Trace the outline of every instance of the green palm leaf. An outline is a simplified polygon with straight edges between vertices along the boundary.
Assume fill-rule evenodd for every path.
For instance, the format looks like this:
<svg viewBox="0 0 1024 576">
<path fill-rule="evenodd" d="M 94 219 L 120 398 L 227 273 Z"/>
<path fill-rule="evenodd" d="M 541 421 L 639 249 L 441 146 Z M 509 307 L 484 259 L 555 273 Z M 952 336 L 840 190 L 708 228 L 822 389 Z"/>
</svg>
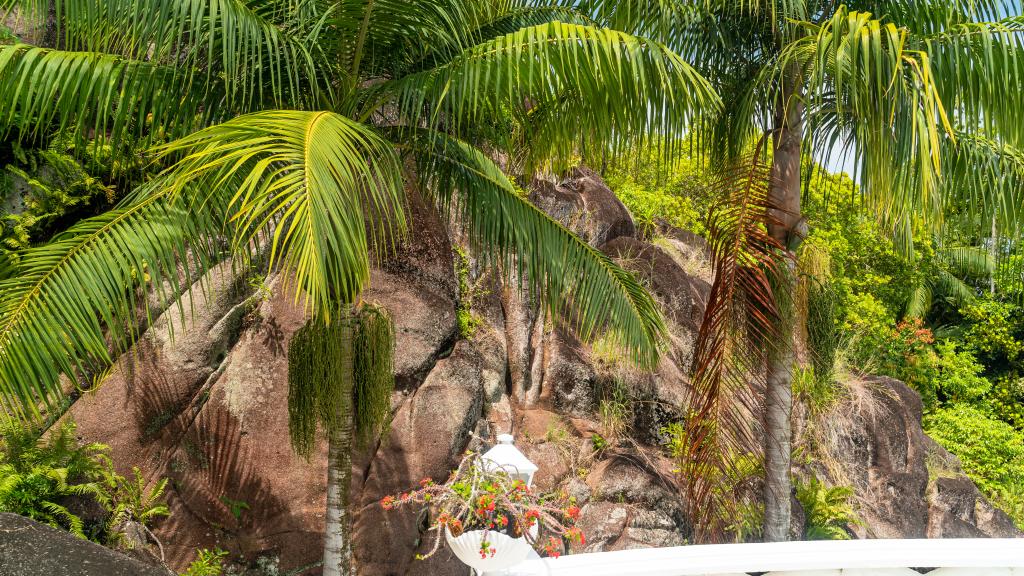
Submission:
<svg viewBox="0 0 1024 576">
<path fill-rule="evenodd" d="M 396 102 L 407 125 L 418 125 L 422 118 L 432 125 L 444 124 L 456 132 L 490 120 L 501 106 L 523 107 L 557 100 L 567 92 L 578 95 L 580 106 L 572 109 L 574 114 L 560 122 L 561 130 L 548 130 L 551 148 L 568 152 L 581 146 L 591 148 L 607 143 L 616 151 L 656 134 L 683 134 L 694 114 L 716 110 L 721 103 L 709 84 L 677 55 L 660 44 L 607 29 L 554 22 L 517 31 L 470 48 L 445 65 L 385 83 L 378 88 L 378 99 Z M 580 121 L 590 122 L 587 129 L 597 142 L 579 142 Z"/>
<path fill-rule="evenodd" d="M 975 297 L 975 291 L 962 280 L 946 270 L 938 270 L 935 277 L 931 282 L 934 286 L 933 292 L 946 299 L 956 307 L 961 307 L 973 301 Z"/>
<path fill-rule="evenodd" d="M 944 195 L 947 205 L 964 211 L 979 232 L 988 233 L 994 218 L 998 234 L 1012 240 L 1019 239 L 1021 231 L 1020 224 L 1024 218 L 1024 155 L 1019 148 L 976 134 L 956 133 L 956 140 L 948 139 L 943 140 L 945 164 Z"/>
<path fill-rule="evenodd" d="M 932 307 L 933 301 L 933 292 L 930 283 L 923 283 L 912 290 L 905 311 L 905 316 L 909 318 L 923 318 Z"/>
<path fill-rule="evenodd" d="M 15 275 L 0 282 L 0 404 L 21 416 L 33 416 L 40 404 L 51 405 L 62 394 L 58 380 L 61 374 L 87 377 L 110 363 L 111 352 L 124 352 L 134 340 L 138 308 L 147 306 L 147 299 L 136 294 L 136 285 L 171 286 L 169 291 L 159 293 L 164 301 L 180 292 L 180 287 L 191 283 L 178 277 L 178 262 L 191 261 L 203 270 L 213 255 L 213 247 L 205 241 L 217 229 L 216 222 L 171 199 L 170 194 L 154 183 L 140 190 L 137 201 L 78 224 L 51 243 L 20 253 Z"/>
<path fill-rule="evenodd" d="M 265 95 L 278 105 L 302 99 L 304 91 L 315 97 L 316 87 L 314 61 L 303 40 L 318 21 L 311 18 L 302 29 L 286 31 L 275 24 L 273 16 L 285 13 L 280 2 L 247 2 L 239 0 L 113 0 L 104 3 L 88 0 L 58 0 L 52 3 L 61 42 L 68 49 L 121 55 L 125 58 L 175 66 L 189 80 L 198 83 L 194 88 L 201 93 L 211 84 L 221 84 L 233 102 L 245 111 L 261 104 Z M 51 3 L 38 0 L 0 0 L 0 11 L 4 5 L 23 7 L 41 26 L 45 25 Z M 205 70 L 201 75 L 194 70 Z"/>
<path fill-rule="evenodd" d="M 584 339 L 591 339 L 600 331 L 609 329 L 612 340 L 628 351 L 638 364 L 652 368 L 657 363 L 659 343 L 665 335 L 666 329 L 656 304 L 631 274 L 614 264 L 607 256 L 588 245 L 523 198 L 496 164 L 478 149 L 436 131 L 419 130 L 396 133 L 396 139 L 406 143 L 416 160 L 418 172 L 426 188 L 445 211 L 457 214 L 470 238 L 500 263 L 505 271 L 517 270 L 516 278 L 527 286 L 532 294 L 542 297 L 551 311 L 567 319 Z"/>
<path fill-rule="evenodd" d="M 107 135 L 114 143 L 123 138 L 163 131 L 184 131 L 194 124 L 202 101 L 190 98 L 183 79 L 172 69 L 105 54 L 54 50 L 20 44 L 0 47 L 0 128 L 18 130 L 22 137 L 41 138 L 54 130 Z"/>
<path fill-rule="evenodd" d="M 382 245 L 404 231 L 404 193 L 399 162 L 393 147 L 368 127 L 331 112 L 269 111 L 242 116 L 206 129 L 168 145 L 162 152 L 185 156 L 166 173 L 174 190 L 207 189 L 226 207 L 236 250 L 243 250 L 262 232 L 271 234 L 271 267 L 281 267 L 295 274 L 296 301 L 304 294 L 309 311 L 329 314 L 341 303 L 353 303 L 369 280 L 369 249 L 372 241 Z M 365 219 L 382 223 L 368 230 Z"/>
<path fill-rule="evenodd" d="M 924 46 L 931 58 L 931 64 L 942 100 L 950 110 L 955 110 L 957 120 L 972 129 L 979 128 L 988 134 L 1001 136 L 1004 141 L 1020 146 L 1024 144 L 1024 127 L 1019 120 L 1019 111 L 1024 108 L 1024 19 L 1017 18 L 998 22 L 968 22 L 959 24 L 927 38 Z"/>
<path fill-rule="evenodd" d="M 341 71 L 351 74 L 361 70 L 364 75 L 379 77 L 394 77 L 423 59 L 432 51 L 444 52 L 464 50 L 472 45 L 470 33 L 507 8 L 511 2 L 505 1 L 493 2 L 486 0 L 420 0 L 412 10 L 406 0 L 342 0 L 335 3 L 331 19 L 332 24 L 337 30 L 337 45 L 330 51 L 339 62 Z"/>
<path fill-rule="evenodd" d="M 474 29 L 457 43 L 432 46 L 429 53 L 422 59 L 402 72 L 407 73 L 433 68 L 450 61 L 471 46 L 490 41 L 498 37 L 514 33 L 523 28 L 532 27 L 557 22 L 584 25 L 592 25 L 596 23 L 572 7 L 550 6 L 531 6 L 523 7 L 509 6 L 507 11 L 498 11 L 487 18 L 482 18 L 478 28 Z"/>
<path fill-rule="evenodd" d="M 940 177 L 942 169 L 940 142 L 952 130 L 927 53 L 911 50 L 907 45 L 907 31 L 869 14 L 841 8 L 822 25 L 807 25 L 809 32 L 803 39 L 790 43 L 782 53 L 778 71 L 792 65 L 807 71 L 809 102 L 813 131 L 819 134 L 819 145 L 834 140 L 854 143 L 860 162 L 860 178 L 865 199 L 883 221 L 894 228 L 904 222 L 908 215 L 941 214 Z M 823 130 L 843 133 L 821 134 Z M 818 111 L 828 112 L 819 117 Z"/>
<path fill-rule="evenodd" d="M 994 273 L 996 264 L 990 252 L 984 248 L 978 247 L 952 247 L 943 249 L 939 252 L 939 256 L 946 261 L 952 270 L 959 275 L 966 277 L 985 278 Z"/>
</svg>

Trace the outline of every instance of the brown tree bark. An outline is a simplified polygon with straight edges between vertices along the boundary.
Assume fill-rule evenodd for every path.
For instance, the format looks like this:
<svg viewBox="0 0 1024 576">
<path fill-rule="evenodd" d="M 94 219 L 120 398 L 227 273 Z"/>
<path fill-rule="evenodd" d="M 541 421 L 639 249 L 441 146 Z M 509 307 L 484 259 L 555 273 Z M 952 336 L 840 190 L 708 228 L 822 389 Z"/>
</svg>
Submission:
<svg viewBox="0 0 1024 576">
<path fill-rule="evenodd" d="M 791 307 L 785 304 L 791 302 L 796 289 L 796 251 L 801 240 L 801 156 L 805 109 L 802 99 L 802 83 L 799 70 L 790 70 L 786 77 L 781 100 L 777 103 L 770 189 L 770 201 L 773 208 L 769 232 L 786 250 L 782 273 L 776 285 L 776 302 L 780 305 L 779 347 L 771 353 L 767 367 L 765 419 L 765 475 L 764 494 L 765 510 L 763 537 L 766 542 L 788 541 L 791 515 L 791 425 L 794 352 L 794 326 Z"/>
</svg>

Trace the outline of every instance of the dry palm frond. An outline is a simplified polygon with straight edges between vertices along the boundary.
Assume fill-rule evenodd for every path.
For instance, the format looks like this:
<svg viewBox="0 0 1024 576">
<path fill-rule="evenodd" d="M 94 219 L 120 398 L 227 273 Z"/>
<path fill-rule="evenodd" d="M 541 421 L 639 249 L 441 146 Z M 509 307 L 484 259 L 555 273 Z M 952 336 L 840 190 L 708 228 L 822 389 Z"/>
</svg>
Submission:
<svg viewBox="0 0 1024 576">
<path fill-rule="evenodd" d="M 781 247 L 766 231 L 770 212 L 768 169 L 759 155 L 726 172 L 720 180 L 721 204 L 713 213 L 709 225 L 709 240 L 712 250 L 716 276 L 697 341 L 692 372 L 693 390 L 687 413 L 685 460 L 682 464 L 696 540 L 703 542 L 723 541 L 729 526 L 736 526 L 738 498 L 721 484 L 737 477 L 736 464 L 761 451 L 759 390 L 764 388 L 765 366 L 777 335 L 778 310 L 772 280 L 778 270 Z"/>
</svg>

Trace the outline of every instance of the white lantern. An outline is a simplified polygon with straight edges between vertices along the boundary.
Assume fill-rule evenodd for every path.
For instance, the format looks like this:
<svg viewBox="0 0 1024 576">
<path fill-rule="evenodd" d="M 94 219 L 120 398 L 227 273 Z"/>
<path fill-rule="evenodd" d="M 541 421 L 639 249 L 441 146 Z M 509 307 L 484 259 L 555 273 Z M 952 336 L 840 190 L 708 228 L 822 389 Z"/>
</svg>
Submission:
<svg viewBox="0 0 1024 576">
<path fill-rule="evenodd" d="M 501 471 L 508 473 L 512 478 L 523 481 L 529 488 L 532 484 L 534 475 L 538 467 L 513 445 L 514 440 L 513 436 L 509 434 L 498 435 L 498 444 L 482 455 L 483 465 L 488 472 Z"/>
</svg>

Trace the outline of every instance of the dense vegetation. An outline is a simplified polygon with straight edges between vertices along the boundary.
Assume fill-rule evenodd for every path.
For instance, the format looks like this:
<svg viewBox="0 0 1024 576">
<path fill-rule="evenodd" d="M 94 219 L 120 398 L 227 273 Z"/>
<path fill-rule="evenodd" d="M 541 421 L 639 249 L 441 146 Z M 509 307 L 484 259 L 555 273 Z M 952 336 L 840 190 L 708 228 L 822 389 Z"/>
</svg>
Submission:
<svg viewBox="0 0 1024 576">
<path fill-rule="evenodd" d="M 168 512 L 159 499 L 165 485 L 116 475 L 102 445 L 77 446 L 67 426 L 44 435 L 38 423 L 56 420 L 71 394 L 100 380 L 114 358 L 134 343 L 140 291 L 171 283 L 164 305 L 180 293 L 179 265 L 186 260 L 200 273 L 228 257 L 248 265 L 266 243 L 272 266 L 295 274 L 295 294 L 309 296 L 311 324 L 293 341 L 290 408 L 296 452 L 308 456 L 322 427 L 331 441 L 328 573 L 349 573 L 346 490 L 351 444 L 368 444 L 388 426 L 393 332 L 382 314 L 374 330 L 354 321 L 374 255 L 405 235 L 405 190 L 411 182 L 466 234 L 488 264 L 512 274 L 556 315 L 571 318 L 583 340 L 607 342 L 646 368 L 655 365 L 666 328 L 652 298 L 633 276 L 531 205 L 520 187 L 539 171 L 557 172 L 581 160 L 609 165 L 608 180 L 653 244 L 669 225 L 710 237 L 733 233 L 738 241 L 723 270 L 766 291 L 763 314 L 741 314 L 725 299 L 709 307 L 719 319 L 694 367 L 694 395 L 715 403 L 732 378 L 791 391 L 792 352 L 753 345 L 748 366 L 721 359 L 745 347 L 743 334 L 799 334 L 802 358 L 794 383 L 800 400 L 821 406 L 838 400 L 846 382 L 862 373 L 898 377 L 922 395 L 926 431 L 961 459 L 965 470 L 991 499 L 1024 526 L 1024 251 L 1018 243 L 1024 161 L 1012 145 L 1020 143 L 1020 90 L 995 91 L 996 79 L 1018 72 L 1021 24 L 1011 3 L 793 2 L 708 2 L 698 11 L 693 3 L 632 1 L 398 2 L 257 0 L 217 3 L 221 13 L 202 3 L 54 1 L 0 0 L 0 15 L 13 8 L 41 17 L 31 39 L 0 29 L 0 373 L 3 410 L 24 422 L 7 426 L 0 460 L 0 511 L 11 510 L 115 547 L 127 522 L 145 525 Z M 747 517 L 729 529 L 747 539 L 789 531 L 789 440 L 749 448 L 727 425 L 690 418 L 673 432 L 673 456 L 714 472 L 691 475 L 709 503 L 735 498 L 722 479 L 781 476 L 775 507 L 743 502 Z M 797 479 L 797 496 L 808 514 L 807 538 L 845 538 L 856 520 L 848 487 L 827 487 L 813 477 Z M 455 250 L 460 335 L 470 338 L 479 324 L 467 253 Z M 809 158 L 830 155 L 840 139 L 857 152 L 857 182 L 828 172 Z M 769 197 L 785 186 L 769 183 L 775 164 L 789 170 L 790 204 L 782 210 Z M 84 497 L 103 507 L 102 519 L 82 519 L 67 503 Z M 215 573 L 222 553 L 204 550 L 190 574 Z M 620 422 L 624 393 L 601 402 L 601 419 Z M 797 261 L 794 276 L 760 274 L 790 255 Z M 722 536 L 711 516 L 693 521 L 704 540 Z M 760 326 L 734 325 L 737 319 L 762 318 Z M 716 49 L 708 50 L 707 30 L 718 33 Z M 788 406 L 779 436 L 788 440 Z M 722 205 L 734 213 L 716 222 Z"/>
<path fill-rule="evenodd" d="M 843 381 L 865 374 L 887 375 L 904 381 L 921 395 L 925 409 L 924 426 L 930 435 L 961 460 L 965 471 L 996 504 L 1024 527 L 1024 281 L 1021 276 L 1022 247 L 1010 241 L 994 247 L 988 239 L 974 237 L 964 229 L 950 226 L 941 237 L 914 238 L 914 258 L 906 257 L 878 221 L 862 211 L 856 185 L 846 174 L 833 174 L 817 166 L 805 199 L 810 232 L 800 256 L 808 360 L 796 385 L 800 400 L 823 405 L 837 401 Z M 652 163 L 625 163 L 611 169 L 608 180 L 632 213 L 649 216 L 652 236 L 657 237 L 656 220 L 701 232 L 709 209 L 706 169 L 690 158 L 683 159 L 667 176 Z"/>
</svg>

